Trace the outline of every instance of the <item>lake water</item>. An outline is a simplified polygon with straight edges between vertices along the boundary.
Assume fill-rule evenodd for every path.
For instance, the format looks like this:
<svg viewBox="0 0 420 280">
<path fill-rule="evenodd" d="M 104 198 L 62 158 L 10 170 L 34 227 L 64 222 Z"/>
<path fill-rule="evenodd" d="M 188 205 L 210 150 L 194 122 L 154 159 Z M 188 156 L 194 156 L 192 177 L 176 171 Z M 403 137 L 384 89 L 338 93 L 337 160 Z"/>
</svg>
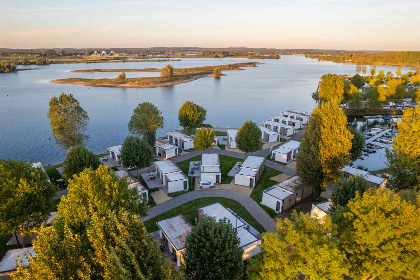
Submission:
<svg viewBox="0 0 420 280">
<path fill-rule="evenodd" d="M 62 162 L 67 152 L 55 143 L 47 116 L 49 99 L 53 96 L 58 96 L 61 92 L 73 94 L 87 112 L 90 119 L 87 132 L 91 136 L 86 147 L 95 152 L 105 152 L 107 147 L 119 144 L 129 135 L 127 125 L 134 109 L 141 102 L 152 102 L 163 112 L 165 127 L 158 131 L 158 136 L 163 136 L 168 131 L 180 128 L 177 119 L 178 110 L 185 101 L 190 100 L 204 107 L 207 111 L 207 118 L 205 122 L 217 127 L 238 127 L 246 120 L 251 120 L 260 124 L 274 115 L 288 109 L 313 110 L 315 103 L 310 94 L 315 91 L 321 75 L 328 73 L 346 74 L 355 72 L 355 65 L 320 62 L 300 56 L 283 56 L 278 60 L 261 60 L 262 64 L 255 68 L 247 68 L 243 71 L 229 71 L 221 78 L 206 77 L 192 82 L 163 88 L 143 89 L 130 88 L 126 89 L 93 87 L 73 85 L 50 84 L 49 80 L 74 77 L 91 78 L 115 78 L 120 73 L 70 73 L 76 69 L 107 68 L 161 68 L 169 63 L 176 68 L 223 64 L 259 60 L 237 59 L 206 59 L 190 58 L 168 62 L 149 62 L 81 64 L 60 64 L 40 66 L 38 70 L 24 71 L 8 74 L 0 74 L 0 159 L 23 159 L 31 162 L 40 161 L 46 164 Z M 159 73 L 129 72 L 126 77 L 154 76 Z M 377 67 L 377 71 L 382 70 L 395 72 L 396 67 Z M 36 66 L 26 66 L 31 69 Z"/>
</svg>

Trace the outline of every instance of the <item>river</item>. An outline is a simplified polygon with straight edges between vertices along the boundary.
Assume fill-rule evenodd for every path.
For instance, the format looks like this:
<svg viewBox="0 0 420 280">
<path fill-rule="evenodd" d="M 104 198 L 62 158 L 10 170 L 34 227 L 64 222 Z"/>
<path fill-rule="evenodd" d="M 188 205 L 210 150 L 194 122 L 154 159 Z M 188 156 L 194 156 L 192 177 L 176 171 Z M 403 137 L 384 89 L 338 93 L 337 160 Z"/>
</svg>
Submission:
<svg viewBox="0 0 420 280">
<path fill-rule="evenodd" d="M 311 111 L 316 104 L 310 95 L 316 88 L 321 76 L 326 73 L 347 74 L 356 72 L 355 65 L 326 62 L 321 62 L 301 56 L 283 56 L 278 60 L 269 60 L 186 58 L 180 61 L 162 62 L 101 63 L 81 64 L 58 64 L 43 66 L 19 66 L 19 68 L 40 68 L 35 70 L 4 74 L 0 74 L 0 159 L 20 159 L 32 162 L 41 161 L 44 165 L 61 162 L 67 153 L 57 145 L 53 136 L 47 116 L 49 99 L 54 96 L 58 96 L 61 92 L 74 94 L 88 114 L 90 119 L 87 131 L 91 139 L 86 143 L 87 148 L 95 152 L 103 152 L 110 146 L 121 144 L 129 133 L 127 126 L 134 109 L 141 102 L 150 102 L 155 104 L 163 114 L 165 125 L 158 132 L 158 136 L 163 136 L 168 131 L 180 128 L 177 117 L 178 109 L 187 99 L 204 107 L 207 111 L 207 118 L 205 122 L 217 127 L 238 127 L 246 120 L 251 120 L 259 124 L 276 114 L 288 109 Z M 149 89 L 133 88 L 126 89 L 54 84 L 48 82 L 53 79 L 76 77 L 87 78 L 114 78 L 120 73 L 70 73 L 76 69 L 107 68 L 161 68 L 168 63 L 177 68 L 234 63 L 243 61 L 259 61 L 265 63 L 253 68 L 247 68 L 243 71 L 229 71 L 219 79 L 208 77 L 191 82 L 170 87 Z M 153 76 L 159 73 L 129 72 L 126 77 Z M 382 70 L 395 72 L 396 67 L 388 66 L 378 67 L 377 71 Z M 403 73 L 409 70 L 403 68 Z"/>
</svg>

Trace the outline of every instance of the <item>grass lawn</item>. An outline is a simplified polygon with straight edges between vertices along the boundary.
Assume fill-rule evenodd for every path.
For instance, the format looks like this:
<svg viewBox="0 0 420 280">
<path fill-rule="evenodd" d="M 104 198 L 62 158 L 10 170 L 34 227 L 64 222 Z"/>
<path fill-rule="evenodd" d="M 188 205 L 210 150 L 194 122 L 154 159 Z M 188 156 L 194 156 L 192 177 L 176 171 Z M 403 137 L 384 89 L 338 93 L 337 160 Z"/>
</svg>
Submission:
<svg viewBox="0 0 420 280">
<path fill-rule="evenodd" d="M 231 177 L 227 176 L 227 175 L 237 162 L 241 162 L 245 161 L 243 159 L 235 158 L 223 155 L 219 155 L 219 157 L 221 168 L 221 183 L 224 184 L 228 184 L 232 181 L 233 177 Z"/>
<path fill-rule="evenodd" d="M 192 158 L 176 163 L 178 166 L 182 171 L 189 179 L 188 178 L 189 187 L 189 191 L 194 190 L 195 178 L 196 177 L 189 177 L 188 175 L 189 167 L 189 163 L 192 161 L 201 161 L 202 157 L 203 156 L 199 155 Z"/>
<path fill-rule="evenodd" d="M 179 192 L 168 193 L 167 195 L 170 197 L 176 197 L 184 194 L 188 192 L 189 191 L 177 191 Z M 191 187 L 190 189 L 192 190 Z"/>
<path fill-rule="evenodd" d="M 221 150 L 225 150 L 225 145 L 218 145 L 218 146 Z"/>
<path fill-rule="evenodd" d="M 217 131 L 213 131 L 215 136 L 227 136 L 227 132 Z"/>
<path fill-rule="evenodd" d="M 147 221 L 144 223 L 148 232 L 158 231 L 158 228 L 155 222 L 165 219 L 178 215 L 183 215 L 190 223 L 194 225 L 197 211 L 198 208 L 204 207 L 218 202 L 224 206 L 224 207 L 229 208 L 235 212 L 243 219 L 246 221 L 253 227 L 261 233 L 266 231 L 264 229 L 252 216 L 242 205 L 235 201 L 230 199 L 219 197 L 210 197 L 208 198 L 200 198 L 189 202 L 173 209 L 165 213 Z"/>
<path fill-rule="evenodd" d="M 251 198 L 252 198 L 258 203 L 259 203 L 266 212 L 272 217 L 276 215 L 274 211 L 271 209 L 260 204 L 262 199 L 262 194 L 264 190 L 278 183 L 270 179 L 271 178 L 280 174 L 281 174 L 281 172 L 277 170 L 273 169 L 269 167 L 265 167 L 263 173 L 256 186 L 253 190 L 251 194 Z"/>
<path fill-rule="evenodd" d="M 58 167 L 62 167 L 62 164 L 58 164 L 60 165 L 49 165 L 45 167 L 45 169 L 51 181 L 54 182 L 60 179 L 62 179 L 62 177 L 58 171 L 57 170 Z"/>
</svg>

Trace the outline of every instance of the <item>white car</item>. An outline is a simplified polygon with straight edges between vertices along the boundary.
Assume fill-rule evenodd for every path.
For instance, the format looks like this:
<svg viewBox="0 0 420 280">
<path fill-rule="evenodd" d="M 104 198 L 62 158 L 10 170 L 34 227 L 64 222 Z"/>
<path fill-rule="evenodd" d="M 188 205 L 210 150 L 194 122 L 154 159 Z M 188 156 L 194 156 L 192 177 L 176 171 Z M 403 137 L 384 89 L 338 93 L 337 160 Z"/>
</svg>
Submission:
<svg viewBox="0 0 420 280">
<path fill-rule="evenodd" d="M 212 188 L 214 187 L 214 183 L 207 181 L 200 181 L 199 183 L 199 187 L 202 188 Z"/>
</svg>

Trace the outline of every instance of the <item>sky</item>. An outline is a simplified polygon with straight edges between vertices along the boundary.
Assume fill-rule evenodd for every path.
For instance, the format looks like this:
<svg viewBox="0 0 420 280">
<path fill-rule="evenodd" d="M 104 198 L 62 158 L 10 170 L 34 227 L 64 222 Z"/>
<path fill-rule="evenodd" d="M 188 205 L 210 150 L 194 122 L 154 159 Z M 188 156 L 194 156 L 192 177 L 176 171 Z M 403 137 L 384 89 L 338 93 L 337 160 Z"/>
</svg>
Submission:
<svg viewBox="0 0 420 280">
<path fill-rule="evenodd" d="M 366 50 L 420 50 L 420 0 L 234 0 L 154 0 L 144 1 L 122 0 L 112 1 L 60 0 L 50 1 L 28 0 L 0 0 L 0 48 L 104 48 L 131 47 L 135 48 L 148 47 L 248 47 L 289 49 L 293 48 L 316 49 Z"/>
</svg>

